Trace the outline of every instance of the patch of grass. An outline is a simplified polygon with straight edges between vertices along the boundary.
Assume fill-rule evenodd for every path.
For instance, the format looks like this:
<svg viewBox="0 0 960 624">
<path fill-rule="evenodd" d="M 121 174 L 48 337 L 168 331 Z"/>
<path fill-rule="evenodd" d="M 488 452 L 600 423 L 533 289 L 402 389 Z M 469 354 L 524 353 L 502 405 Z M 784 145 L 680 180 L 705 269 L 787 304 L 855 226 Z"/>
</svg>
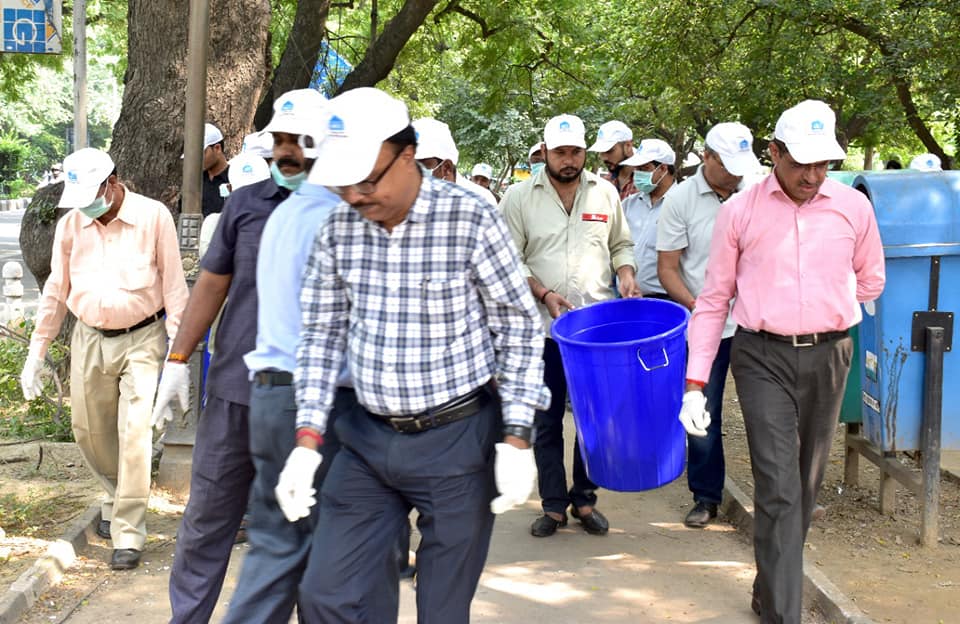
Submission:
<svg viewBox="0 0 960 624">
<path fill-rule="evenodd" d="M 0 516 L 3 520 L 3 528 L 9 534 L 15 534 L 30 537 L 46 537 L 53 533 L 58 533 L 62 528 L 62 523 L 76 515 L 85 506 L 79 496 L 69 494 L 62 488 L 32 491 L 25 495 L 14 493 L 0 494 Z"/>
</svg>

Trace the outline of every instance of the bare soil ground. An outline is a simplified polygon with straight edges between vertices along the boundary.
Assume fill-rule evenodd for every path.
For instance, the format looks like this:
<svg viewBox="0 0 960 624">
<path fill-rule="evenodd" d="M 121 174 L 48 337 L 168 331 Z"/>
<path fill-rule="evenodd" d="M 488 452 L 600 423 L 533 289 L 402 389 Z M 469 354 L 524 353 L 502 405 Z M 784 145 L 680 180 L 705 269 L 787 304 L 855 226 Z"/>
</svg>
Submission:
<svg viewBox="0 0 960 624">
<path fill-rule="evenodd" d="M 864 458 L 860 459 L 859 486 L 843 485 L 845 426 L 841 425 L 837 431 L 823 486 L 818 500 L 827 510 L 825 518 L 813 524 L 808 535 L 805 559 L 813 562 L 876 623 L 943 623 L 959 621 L 960 605 L 960 486 L 950 478 L 941 480 L 940 543 L 936 549 L 919 546 L 920 524 L 920 506 L 915 496 L 905 489 L 898 488 L 895 509 L 892 517 L 879 513 L 879 470 Z M 728 380 L 725 396 L 724 441 L 728 475 L 750 496 L 754 491 L 743 421 L 732 380 Z M 915 463 L 905 457 L 900 461 L 919 470 Z"/>
</svg>

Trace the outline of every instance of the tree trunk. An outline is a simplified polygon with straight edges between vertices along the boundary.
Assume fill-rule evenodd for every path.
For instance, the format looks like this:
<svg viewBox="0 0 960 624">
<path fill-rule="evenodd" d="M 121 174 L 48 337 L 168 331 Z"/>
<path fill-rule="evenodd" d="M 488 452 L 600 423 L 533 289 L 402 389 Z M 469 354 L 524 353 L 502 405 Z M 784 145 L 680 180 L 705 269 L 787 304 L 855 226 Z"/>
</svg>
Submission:
<svg viewBox="0 0 960 624">
<path fill-rule="evenodd" d="M 321 45 L 326 35 L 326 22 L 329 12 L 330 0 L 299 0 L 292 28 L 287 40 L 280 62 L 273 74 L 272 81 L 257 109 L 254 123 L 257 128 L 264 128 L 272 116 L 272 104 L 279 95 L 291 90 L 305 88 L 309 85 L 317 62 Z"/>
<path fill-rule="evenodd" d="M 113 133 L 111 152 L 122 180 L 138 192 L 163 202 L 175 211 L 181 183 L 186 74 L 186 49 L 189 3 L 185 0 L 162 2 L 154 0 L 128 0 L 128 61 L 121 112 Z M 244 135 L 251 130 L 255 107 L 265 86 L 270 64 L 268 47 L 270 10 L 269 0 L 211 0 L 207 92 L 207 120 L 217 125 L 224 134 L 227 154 L 238 151 Z"/>
</svg>

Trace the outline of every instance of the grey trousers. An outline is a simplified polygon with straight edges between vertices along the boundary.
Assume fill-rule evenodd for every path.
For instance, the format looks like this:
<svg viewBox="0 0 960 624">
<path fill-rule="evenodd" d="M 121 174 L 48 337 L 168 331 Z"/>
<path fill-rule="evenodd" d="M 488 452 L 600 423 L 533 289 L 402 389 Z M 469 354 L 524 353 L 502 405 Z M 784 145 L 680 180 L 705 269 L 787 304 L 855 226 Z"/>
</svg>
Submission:
<svg viewBox="0 0 960 624">
<path fill-rule="evenodd" d="M 852 354 L 852 340 L 847 337 L 808 347 L 800 347 L 738 330 L 732 342 L 731 366 L 745 423 L 755 487 L 754 547 L 757 570 L 753 593 L 760 599 L 762 623 L 801 624 L 803 547 L 835 432 Z"/>
</svg>

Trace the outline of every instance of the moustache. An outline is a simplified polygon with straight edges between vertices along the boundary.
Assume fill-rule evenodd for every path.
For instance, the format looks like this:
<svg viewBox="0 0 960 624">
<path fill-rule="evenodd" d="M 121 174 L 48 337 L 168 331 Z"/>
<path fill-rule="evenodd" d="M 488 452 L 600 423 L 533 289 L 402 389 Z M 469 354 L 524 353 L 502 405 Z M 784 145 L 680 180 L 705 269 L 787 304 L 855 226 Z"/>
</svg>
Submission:
<svg viewBox="0 0 960 624">
<path fill-rule="evenodd" d="M 299 161 L 292 158 L 287 157 L 283 157 L 276 160 L 277 167 L 280 168 L 286 166 L 297 168 L 302 168 L 303 163 Z"/>
</svg>

